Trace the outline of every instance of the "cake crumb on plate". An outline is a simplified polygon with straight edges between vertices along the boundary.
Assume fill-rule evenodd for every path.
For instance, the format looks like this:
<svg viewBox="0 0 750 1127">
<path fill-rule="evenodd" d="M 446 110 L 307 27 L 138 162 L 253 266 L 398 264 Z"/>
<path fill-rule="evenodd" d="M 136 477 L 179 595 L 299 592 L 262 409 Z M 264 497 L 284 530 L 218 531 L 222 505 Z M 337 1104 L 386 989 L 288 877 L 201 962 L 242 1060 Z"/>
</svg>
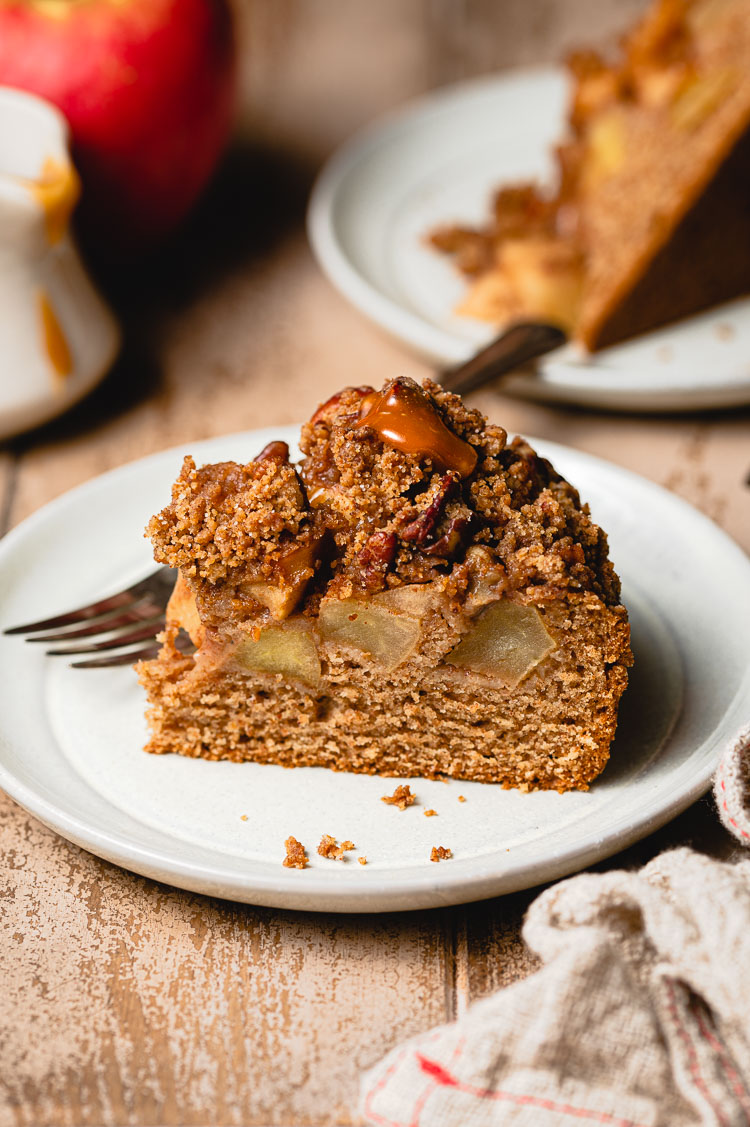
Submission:
<svg viewBox="0 0 750 1127">
<path fill-rule="evenodd" d="M 390 805 L 396 805 L 402 812 L 406 807 L 414 804 L 416 797 L 412 792 L 409 785 L 398 785 L 391 796 L 382 796 L 381 801 Z"/>
<path fill-rule="evenodd" d="M 319 855 L 328 859 L 341 860 L 345 860 L 344 853 L 352 850 L 356 847 L 353 842 L 347 839 L 339 845 L 335 838 L 328 834 L 324 834 L 321 839 L 317 851 Z"/>
<path fill-rule="evenodd" d="M 283 867 L 303 869 L 307 867 L 307 855 L 304 847 L 295 837 L 291 836 L 286 839 L 285 843 L 286 855 L 283 861 Z"/>
</svg>

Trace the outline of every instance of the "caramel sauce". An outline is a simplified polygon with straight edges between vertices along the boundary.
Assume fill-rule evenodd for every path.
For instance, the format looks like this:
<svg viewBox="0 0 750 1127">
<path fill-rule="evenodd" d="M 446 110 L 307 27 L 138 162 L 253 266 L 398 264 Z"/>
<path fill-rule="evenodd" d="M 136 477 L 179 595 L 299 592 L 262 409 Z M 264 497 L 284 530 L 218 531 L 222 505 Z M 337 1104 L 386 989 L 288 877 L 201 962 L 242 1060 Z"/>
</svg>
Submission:
<svg viewBox="0 0 750 1127">
<path fill-rule="evenodd" d="M 38 297 L 44 348 L 54 372 L 57 377 L 64 378 L 71 375 L 73 366 L 71 352 L 62 327 L 46 294 L 42 293 Z"/>
<path fill-rule="evenodd" d="M 312 507 L 326 494 L 328 488 L 324 485 L 316 485 L 307 495 L 308 504 Z"/>
<path fill-rule="evenodd" d="M 49 156 L 45 161 L 40 178 L 29 184 L 31 193 L 44 212 L 47 237 L 51 245 L 58 243 L 66 232 L 68 227 L 70 216 L 80 195 L 80 182 L 75 169 L 70 163 L 64 163 Z"/>
<path fill-rule="evenodd" d="M 357 427 L 368 426 L 375 430 L 381 440 L 406 454 L 421 458 L 429 458 L 437 468 L 458 473 L 463 478 L 470 476 L 476 466 L 478 454 L 474 448 L 449 430 L 428 398 L 419 388 L 395 379 L 381 393 L 373 392 L 363 398 Z"/>
<path fill-rule="evenodd" d="M 320 553 L 322 545 L 322 537 L 318 537 L 309 543 L 295 549 L 283 556 L 279 561 L 279 570 L 285 582 L 295 586 L 307 580 L 314 574 L 316 561 Z"/>
</svg>

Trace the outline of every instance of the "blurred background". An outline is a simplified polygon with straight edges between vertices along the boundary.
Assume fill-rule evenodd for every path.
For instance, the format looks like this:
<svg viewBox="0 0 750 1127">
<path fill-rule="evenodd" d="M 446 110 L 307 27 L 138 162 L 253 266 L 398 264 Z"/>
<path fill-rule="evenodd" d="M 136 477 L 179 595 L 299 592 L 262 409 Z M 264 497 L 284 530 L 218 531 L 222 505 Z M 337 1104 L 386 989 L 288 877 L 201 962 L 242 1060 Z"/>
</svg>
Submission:
<svg viewBox="0 0 750 1127">
<path fill-rule="evenodd" d="M 228 410 L 236 427 L 297 420 L 328 390 L 354 379 L 379 381 L 394 368 L 424 372 L 411 357 L 386 342 L 330 291 L 312 260 L 304 230 L 305 207 L 316 172 L 338 144 L 371 120 L 422 93 L 448 83 L 511 66 L 559 59 L 572 44 L 615 35 L 644 5 L 641 0 L 604 0 L 593 6 L 585 0 L 377 0 L 234 0 L 237 70 L 236 111 L 229 144 L 206 190 L 170 238 L 151 249 L 137 246 L 113 265 L 99 235 L 84 237 L 84 251 L 98 283 L 122 324 L 124 339 L 121 354 L 104 383 L 66 417 L 11 442 L 10 451 L 38 453 L 48 445 L 84 436 L 107 445 L 96 468 L 138 456 L 153 448 L 226 430 Z M 54 22 L 69 0 L 25 1 L 19 7 L 40 11 Z M 46 63 L 29 61 L 18 86 L 30 76 L 34 86 Z M 366 343 L 371 333 L 379 346 L 350 351 L 356 340 Z M 278 397 L 279 377 L 290 394 Z M 15 57 L 26 55 L 22 36 Z"/>
<path fill-rule="evenodd" d="M 252 137 L 320 162 L 338 143 L 372 118 L 425 91 L 451 82 L 513 66 L 558 61 L 571 48 L 619 34 L 648 6 L 643 0 L 484 0 L 322 0 L 235 0 L 240 54 L 240 135 Z"/>
</svg>

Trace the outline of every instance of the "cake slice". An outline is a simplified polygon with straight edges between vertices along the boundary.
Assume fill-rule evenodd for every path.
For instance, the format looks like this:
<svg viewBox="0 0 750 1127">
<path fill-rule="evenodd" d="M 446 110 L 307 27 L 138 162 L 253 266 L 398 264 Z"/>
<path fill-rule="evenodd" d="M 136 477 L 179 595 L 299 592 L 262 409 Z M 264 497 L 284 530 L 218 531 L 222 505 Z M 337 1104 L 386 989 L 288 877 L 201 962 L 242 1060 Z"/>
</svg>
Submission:
<svg viewBox="0 0 750 1127">
<path fill-rule="evenodd" d="M 630 658 L 628 621 L 602 530 L 594 524 L 574 489 L 519 437 L 508 443 L 506 433 L 437 385 L 398 378 L 378 392 L 369 387 L 347 388 L 325 403 L 301 430 L 302 460 L 294 466 L 285 443 L 272 443 L 247 464 L 223 463 L 198 467 L 187 457 L 167 507 L 148 525 L 157 560 L 179 569 L 160 656 L 138 666 L 150 702 L 151 752 L 407 776 L 450 776 L 529 788 L 585 789 L 606 765 Z M 194 653 L 183 653 L 185 633 L 192 639 Z"/>
<path fill-rule="evenodd" d="M 592 51 L 579 51 L 568 60 L 573 81 L 568 136 L 557 151 L 558 181 L 554 192 L 533 184 L 505 186 L 497 193 L 492 220 L 481 230 L 452 227 L 433 233 L 433 244 L 451 255 L 473 284 L 459 312 L 500 324 L 523 318 L 548 320 L 563 326 L 592 351 L 750 291 L 750 9 L 746 0 L 657 0 L 611 60 Z"/>
</svg>

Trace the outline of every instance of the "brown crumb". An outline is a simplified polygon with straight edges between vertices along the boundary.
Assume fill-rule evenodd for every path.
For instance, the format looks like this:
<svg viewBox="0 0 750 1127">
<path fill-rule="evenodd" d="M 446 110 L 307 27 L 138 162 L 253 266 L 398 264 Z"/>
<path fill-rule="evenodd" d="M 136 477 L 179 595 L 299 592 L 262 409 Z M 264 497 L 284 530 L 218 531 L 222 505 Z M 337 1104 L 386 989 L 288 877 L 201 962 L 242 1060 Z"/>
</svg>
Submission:
<svg viewBox="0 0 750 1127">
<path fill-rule="evenodd" d="M 286 855 L 283 861 L 283 866 L 292 868 L 303 869 L 307 867 L 307 855 L 304 846 L 296 839 L 292 835 L 286 839 L 285 843 Z"/>
<path fill-rule="evenodd" d="M 431 808 L 424 811 L 424 815 L 428 817 L 437 816 L 437 811 Z"/>
<path fill-rule="evenodd" d="M 318 847 L 317 851 L 319 855 L 328 859 L 343 860 L 345 852 L 355 849 L 354 843 L 349 840 L 345 840 L 339 845 L 334 837 L 328 834 L 324 834 Z"/>
<path fill-rule="evenodd" d="M 458 796 L 458 801 L 462 803 L 466 802 L 466 800 L 465 796 L 461 795 Z"/>
<path fill-rule="evenodd" d="M 398 785 L 391 796 L 382 796 L 381 801 L 390 805 L 396 805 L 401 811 L 405 810 L 407 806 L 414 804 L 416 796 L 412 793 L 409 785 Z"/>
<path fill-rule="evenodd" d="M 359 864 L 362 865 L 366 865 L 367 863 L 367 858 L 364 856 L 360 856 L 358 859 Z"/>
<path fill-rule="evenodd" d="M 248 821 L 248 816 L 245 814 L 244 814 L 240 816 L 240 820 L 244 821 Z"/>
<path fill-rule="evenodd" d="M 451 850 L 441 845 L 432 848 L 430 859 L 433 862 L 438 862 L 444 859 L 448 859 L 453 856 Z"/>
</svg>

